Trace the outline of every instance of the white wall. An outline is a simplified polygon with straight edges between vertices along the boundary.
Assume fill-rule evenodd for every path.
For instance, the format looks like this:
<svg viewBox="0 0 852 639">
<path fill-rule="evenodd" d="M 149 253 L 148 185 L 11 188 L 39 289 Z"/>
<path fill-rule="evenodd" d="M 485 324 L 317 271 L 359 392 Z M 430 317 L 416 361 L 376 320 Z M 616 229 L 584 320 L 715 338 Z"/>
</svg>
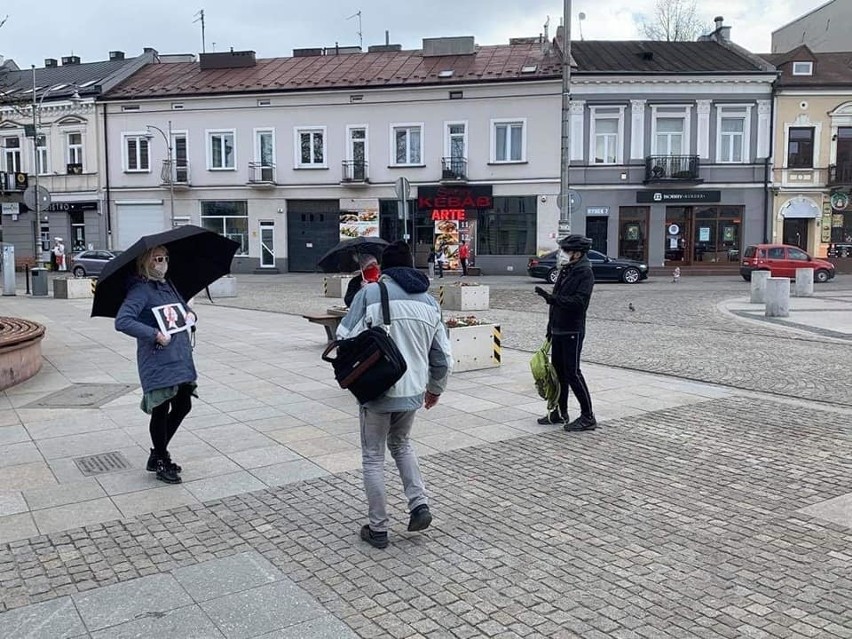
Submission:
<svg viewBox="0 0 852 639">
<path fill-rule="evenodd" d="M 805 43 L 813 52 L 841 52 L 848 51 L 850 47 L 848 34 L 850 22 L 852 22 L 852 3 L 848 0 L 833 0 L 772 33 L 772 53 L 784 53 Z"/>
</svg>

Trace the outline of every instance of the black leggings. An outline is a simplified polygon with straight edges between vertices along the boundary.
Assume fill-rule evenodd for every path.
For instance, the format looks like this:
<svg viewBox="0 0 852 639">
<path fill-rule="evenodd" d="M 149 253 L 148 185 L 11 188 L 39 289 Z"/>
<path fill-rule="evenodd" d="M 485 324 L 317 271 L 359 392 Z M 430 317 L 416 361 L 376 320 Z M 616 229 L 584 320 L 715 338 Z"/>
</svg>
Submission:
<svg viewBox="0 0 852 639">
<path fill-rule="evenodd" d="M 560 393 L 558 401 L 558 407 L 562 415 L 567 415 L 567 406 L 569 391 L 573 391 L 580 405 L 582 416 L 593 416 L 591 397 L 585 380 L 580 369 L 580 359 L 584 337 L 584 333 L 576 332 L 577 333 L 557 334 L 552 335 L 552 352 L 551 359 L 557 374 L 560 384 Z"/>
<path fill-rule="evenodd" d="M 152 410 L 149 429 L 154 452 L 161 456 L 166 454 L 169 443 L 184 419 L 191 410 L 191 401 L 193 386 L 188 384 L 179 385 L 177 394 L 171 399 L 159 405 Z"/>
</svg>

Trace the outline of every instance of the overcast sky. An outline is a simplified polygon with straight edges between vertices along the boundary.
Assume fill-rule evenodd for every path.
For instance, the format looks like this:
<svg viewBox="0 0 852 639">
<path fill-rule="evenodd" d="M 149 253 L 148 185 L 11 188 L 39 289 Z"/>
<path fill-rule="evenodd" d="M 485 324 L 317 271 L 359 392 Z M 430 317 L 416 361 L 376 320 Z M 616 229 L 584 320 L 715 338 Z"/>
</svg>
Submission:
<svg viewBox="0 0 852 639">
<path fill-rule="evenodd" d="M 419 48 L 423 37 L 474 35 L 478 44 L 506 43 L 510 37 L 539 35 L 549 14 L 552 36 L 561 18 L 563 2 L 559 0 L 328 0 L 151 0 L 136 2 L 122 0 L 6 0 L 0 3 L 0 21 L 8 14 L 8 20 L 0 30 L 0 55 L 14 59 L 21 68 L 43 64 L 43 59 L 77 55 L 85 62 L 106 59 L 109 50 L 123 50 L 129 55 L 139 54 L 146 45 L 164 53 L 200 52 L 201 48 L 200 23 L 192 23 L 199 9 L 205 9 L 207 50 L 253 50 L 261 57 L 290 56 L 293 48 L 358 44 L 358 20 L 346 18 L 361 10 L 364 46 L 383 43 L 385 30 L 389 30 L 391 41 L 407 48 Z M 771 31 L 825 2 L 815 0 L 698 0 L 700 16 L 710 25 L 715 15 L 722 15 L 732 28 L 732 40 L 755 52 L 770 52 Z M 573 37 L 580 38 L 579 12 L 586 14 L 581 29 L 584 39 L 638 39 L 637 20 L 652 13 L 655 0 L 573 0 Z"/>
</svg>

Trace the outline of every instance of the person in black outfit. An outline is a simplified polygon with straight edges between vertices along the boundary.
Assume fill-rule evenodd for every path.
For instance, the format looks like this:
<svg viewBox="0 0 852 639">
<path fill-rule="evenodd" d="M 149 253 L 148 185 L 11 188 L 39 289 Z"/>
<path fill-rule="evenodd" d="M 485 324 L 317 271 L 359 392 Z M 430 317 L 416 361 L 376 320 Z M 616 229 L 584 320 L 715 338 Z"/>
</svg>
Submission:
<svg viewBox="0 0 852 639">
<path fill-rule="evenodd" d="M 585 332 L 586 314 L 594 284 L 594 277 L 587 254 L 591 246 L 591 239 L 578 235 L 570 235 L 559 241 L 560 251 L 558 259 L 562 264 L 552 294 L 539 287 L 534 290 L 550 305 L 547 335 L 552 341 L 552 361 L 560 383 L 560 394 L 556 410 L 538 420 L 539 425 L 562 423 L 565 431 L 579 431 L 594 430 L 597 425 L 588 388 L 580 368 L 580 359 Z M 580 405 L 582 415 L 569 423 L 567 407 L 569 389 L 574 392 Z"/>
</svg>

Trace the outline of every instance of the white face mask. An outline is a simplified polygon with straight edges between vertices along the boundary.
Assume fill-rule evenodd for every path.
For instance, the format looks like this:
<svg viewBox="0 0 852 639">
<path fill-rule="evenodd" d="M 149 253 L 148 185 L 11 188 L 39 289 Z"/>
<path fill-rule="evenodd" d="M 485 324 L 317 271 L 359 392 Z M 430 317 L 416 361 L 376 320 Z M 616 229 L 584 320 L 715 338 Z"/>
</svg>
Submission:
<svg viewBox="0 0 852 639">
<path fill-rule="evenodd" d="M 570 263 L 570 254 L 564 250 L 560 250 L 557 254 L 557 266 L 561 267 Z"/>
</svg>

